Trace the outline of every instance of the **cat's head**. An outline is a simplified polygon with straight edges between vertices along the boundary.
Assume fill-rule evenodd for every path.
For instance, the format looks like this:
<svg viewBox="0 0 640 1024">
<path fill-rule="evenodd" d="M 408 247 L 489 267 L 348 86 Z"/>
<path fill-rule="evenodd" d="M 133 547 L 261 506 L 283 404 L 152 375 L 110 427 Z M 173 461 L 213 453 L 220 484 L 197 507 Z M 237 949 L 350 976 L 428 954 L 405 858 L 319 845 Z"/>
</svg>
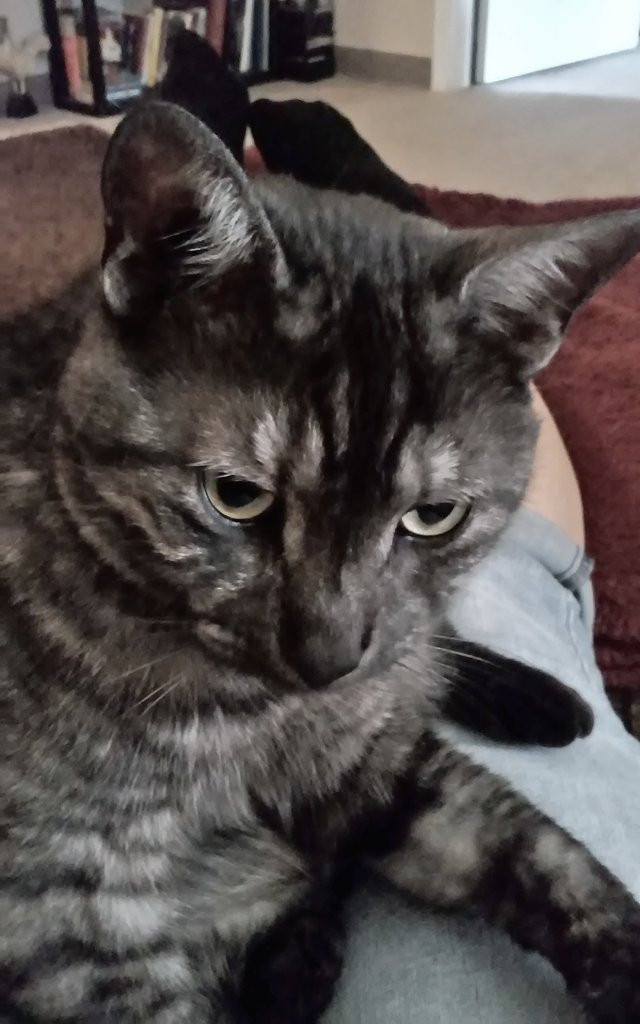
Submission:
<svg viewBox="0 0 640 1024">
<path fill-rule="evenodd" d="M 69 461 L 66 494 L 82 527 L 83 506 L 93 509 L 82 536 L 101 562 L 133 594 L 131 616 L 180 616 L 216 658 L 243 665 L 259 662 L 267 676 L 322 685 L 368 660 L 389 656 L 412 630 L 437 631 L 447 599 L 459 575 L 487 550 L 521 499 L 530 470 L 536 428 L 530 406 L 529 381 L 552 357 L 574 308 L 640 246 L 639 217 L 621 214 L 555 228 L 454 232 L 370 200 L 317 192 L 277 179 L 249 183 L 219 141 L 194 118 L 170 105 L 153 102 L 126 118 L 110 145 L 103 172 L 106 227 L 101 307 L 91 315 L 60 392 L 68 439 L 77 456 Z"/>
</svg>

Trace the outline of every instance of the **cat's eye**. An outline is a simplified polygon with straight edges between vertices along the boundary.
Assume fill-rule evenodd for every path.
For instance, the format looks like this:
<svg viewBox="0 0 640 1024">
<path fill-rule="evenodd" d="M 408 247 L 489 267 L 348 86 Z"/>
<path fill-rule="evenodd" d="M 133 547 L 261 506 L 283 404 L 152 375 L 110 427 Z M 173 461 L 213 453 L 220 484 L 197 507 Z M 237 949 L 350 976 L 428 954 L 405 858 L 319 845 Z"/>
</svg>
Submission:
<svg viewBox="0 0 640 1024">
<path fill-rule="evenodd" d="M 227 475 L 217 475 L 210 472 L 206 472 L 203 479 L 204 490 L 211 504 L 217 512 L 226 518 L 238 522 L 249 522 L 256 519 L 262 515 L 273 505 L 274 495 L 270 492 L 251 482 Z"/>
<path fill-rule="evenodd" d="M 470 502 L 465 500 L 459 500 L 420 505 L 407 512 L 401 519 L 402 526 L 406 532 L 414 536 L 427 538 L 442 536 L 452 531 L 466 518 L 470 508 Z"/>
</svg>

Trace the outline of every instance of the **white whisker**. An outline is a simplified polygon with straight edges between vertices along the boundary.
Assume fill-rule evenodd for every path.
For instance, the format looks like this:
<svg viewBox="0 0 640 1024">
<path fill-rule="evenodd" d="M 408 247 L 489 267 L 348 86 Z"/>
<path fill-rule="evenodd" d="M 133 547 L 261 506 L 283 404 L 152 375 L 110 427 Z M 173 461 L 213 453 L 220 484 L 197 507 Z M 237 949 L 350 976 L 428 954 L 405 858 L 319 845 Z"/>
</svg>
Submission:
<svg viewBox="0 0 640 1024">
<path fill-rule="evenodd" d="M 163 662 L 176 655 L 181 653 L 181 650 L 174 650 L 166 653 L 156 658 L 127 670 L 121 674 L 113 678 L 108 682 L 113 683 L 118 682 L 132 675 L 143 671 Z"/>
<path fill-rule="evenodd" d="M 182 681 L 182 676 L 179 675 L 172 681 L 164 686 L 158 696 L 150 703 L 145 707 L 142 713 L 146 714 L 155 706 L 168 696 Z"/>
</svg>

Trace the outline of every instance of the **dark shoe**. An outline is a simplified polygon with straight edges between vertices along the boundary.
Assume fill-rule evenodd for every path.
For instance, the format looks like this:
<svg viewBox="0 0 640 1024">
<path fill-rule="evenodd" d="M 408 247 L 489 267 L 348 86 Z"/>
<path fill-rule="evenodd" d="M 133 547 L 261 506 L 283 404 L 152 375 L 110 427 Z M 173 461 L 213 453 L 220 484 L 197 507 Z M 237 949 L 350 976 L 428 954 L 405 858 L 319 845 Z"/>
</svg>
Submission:
<svg viewBox="0 0 640 1024">
<path fill-rule="evenodd" d="M 426 214 L 427 210 L 409 184 L 387 167 L 344 115 L 326 103 L 295 100 L 280 102 L 261 99 L 252 103 L 249 112 L 249 123 L 254 140 L 268 169 L 274 173 L 283 173 L 312 186 L 371 196 L 381 199 L 401 210 Z"/>
<path fill-rule="evenodd" d="M 247 127 L 250 101 L 247 87 L 240 75 L 227 66 L 210 44 L 195 33 L 187 30 L 180 30 L 173 37 L 170 43 L 168 68 L 164 78 L 155 91 L 157 97 L 178 105 L 195 115 L 223 141 L 238 162 L 242 165 L 244 143 Z"/>
</svg>

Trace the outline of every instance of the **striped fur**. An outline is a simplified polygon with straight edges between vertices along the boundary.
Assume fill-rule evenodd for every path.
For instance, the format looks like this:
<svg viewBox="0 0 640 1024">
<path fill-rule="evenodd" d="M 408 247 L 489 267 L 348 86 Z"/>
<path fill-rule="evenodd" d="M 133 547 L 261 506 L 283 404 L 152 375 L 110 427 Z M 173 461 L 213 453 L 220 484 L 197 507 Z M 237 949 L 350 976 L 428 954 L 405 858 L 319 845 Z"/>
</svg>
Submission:
<svg viewBox="0 0 640 1024">
<path fill-rule="evenodd" d="M 458 236 L 363 199 L 324 195 L 279 180 L 250 188 L 221 146 L 188 116 L 154 104 L 128 118 L 112 145 L 105 170 L 107 241 L 102 276 L 92 271 L 52 305 L 5 327 L 3 342 L 0 533 L 2 757 L 0 839 L 0 1021 L 9 1024 L 308 1022 L 325 1004 L 340 961 L 318 921 L 338 904 L 343 866 L 366 853 L 397 883 L 439 904 L 476 907 L 552 959 L 597 1021 L 639 1021 L 635 976 L 640 948 L 640 912 L 621 886 L 572 840 L 498 782 L 445 746 L 434 733 L 446 691 L 447 600 L 460 577 L 489 548 L 522 497 L 536 434 L 525 380 L 555 342 L 560 316 L 632 249 L 630 222 L 618 218 L 581 231 L 584 272 L 564 275 L 561 295 L 544 253 L 550 319 L 504 302 L 505 263 L 524 241 Z M 202 494 L 203 468 L 247 478 L 276 493 L 272 514 L 243 530 L 216 516 Z M 398 533 L 398 519 L 413 504 L 462 496 L 474 501 L 466 525 L 447 539 L 421 545 Z M 285 1008 L 278 1005 L 269 971 L 288 966 Z M 309 960 L 324 957 L 327 992 L 314 992 Z M 538 285 L 532 248 L 521 267 L 531 302 Z"/>
</svg>

